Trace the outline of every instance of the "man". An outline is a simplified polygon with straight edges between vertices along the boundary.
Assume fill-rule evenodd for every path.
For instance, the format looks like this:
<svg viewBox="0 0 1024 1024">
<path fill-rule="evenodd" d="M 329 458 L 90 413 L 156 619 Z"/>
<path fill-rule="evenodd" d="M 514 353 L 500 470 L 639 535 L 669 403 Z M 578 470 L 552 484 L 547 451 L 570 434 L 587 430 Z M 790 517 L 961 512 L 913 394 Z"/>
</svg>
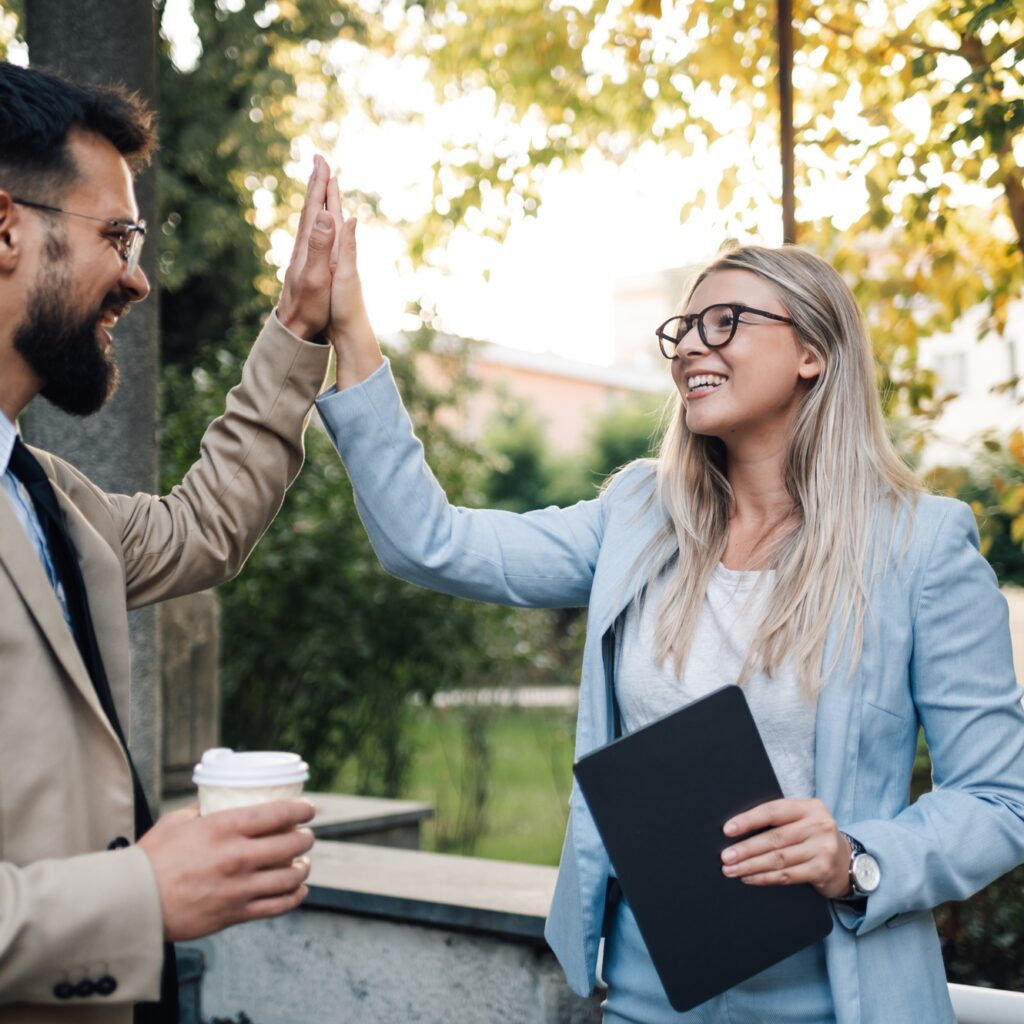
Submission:
<svg viewBox="0 0 1024 1024">
<path fill-rule="evenodd" d="M 286 801 L 200 818 L 194 810 L 165 817 L 153 827 L 125 743 L 129 693 L 128 609 L 211 586 L 233 576 L 273 518 L 302 463 L 302 433 L 328 363 L 328 347 L 313 342 L 328 320 L 333 222 L 322 212 L 329 176 L 318 157 L 280 304 L 259 337 L 223 415 L 206 430 L 200 459 L 165 497 L 109 495 L 57 456 L 23 446 L 13 424 L 38 393 L 70 413 L 87 415 L 103 405 L 116 383 L 112 333 L 119 317 L 150 291 L 137 259 L 146 228 L 139 222 L 132 175 L 148 161 L 154 142 L 149 108 L 124 92 L 74 86 L 53 76 L 0 63 L 0 1023 L 177 1021 L 172 943 L 292 909 L 304 899 L 311 834 L 297 828 L 314 813 L 307 801 Z"/>
</svg>

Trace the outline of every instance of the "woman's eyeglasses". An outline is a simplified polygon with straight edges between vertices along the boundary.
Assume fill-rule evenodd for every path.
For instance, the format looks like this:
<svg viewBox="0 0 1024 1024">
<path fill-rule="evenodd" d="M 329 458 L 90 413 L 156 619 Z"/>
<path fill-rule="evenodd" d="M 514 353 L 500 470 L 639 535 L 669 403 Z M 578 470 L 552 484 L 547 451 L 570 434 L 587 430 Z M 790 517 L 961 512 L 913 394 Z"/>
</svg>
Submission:
<svg viewBox="0 0 1024 1024">
<path fill-rule="evenodd" d="M 697 313 L 674 316 L 659 326 L 656 331 L 661 352 L 669 361 L 678 358 L 677 348 L 695 325 L 701 340 L 707 348 L 721 348 L 733 339 L 740 324 L 754 326 L 766 324 L 760 318 L 792 325 L 792 319 L 744 305 L 732 304 L 714 304 Z"/>
</svg>

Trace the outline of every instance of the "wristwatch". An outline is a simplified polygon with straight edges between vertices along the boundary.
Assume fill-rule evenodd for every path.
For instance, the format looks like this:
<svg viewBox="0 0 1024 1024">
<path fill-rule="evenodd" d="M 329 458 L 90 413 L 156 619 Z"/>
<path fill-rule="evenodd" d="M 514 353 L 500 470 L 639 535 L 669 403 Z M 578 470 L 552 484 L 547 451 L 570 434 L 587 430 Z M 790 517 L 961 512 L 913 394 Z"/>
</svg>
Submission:
<svg viewBox="0 0 1024 1024">
<path fill-rule="evenodd" d="M 852 900 L 864 899 L 877 890 L 881 881 L 881 871 L 878 862 L 857 839 L 845 833 L 839 833 L 845 837 L 851 848 L 851 855 L 849 867 L 849 894 L 839 899 Z"/>
</svg>

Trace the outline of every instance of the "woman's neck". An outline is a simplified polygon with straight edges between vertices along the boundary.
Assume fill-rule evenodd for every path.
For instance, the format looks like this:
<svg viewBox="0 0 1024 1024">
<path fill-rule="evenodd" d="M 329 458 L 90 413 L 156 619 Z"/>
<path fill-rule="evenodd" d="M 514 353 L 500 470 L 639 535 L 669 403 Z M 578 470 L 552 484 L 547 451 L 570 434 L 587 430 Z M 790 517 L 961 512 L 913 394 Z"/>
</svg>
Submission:
<svg viewBox="0 0 1024 1024">
<path fill-rule="evenodd" d="M 722 557 L 723 564 L 730 569 L 761 569 L 769 562 L 772 546 L 794 525 L 795 511 L 792 498 L 786 489 L 783 472 L 785 450 L 763 450 L 738 454 L 728 453 L 727 474 L 733 497 L 726 547 Z"/>
</svg>

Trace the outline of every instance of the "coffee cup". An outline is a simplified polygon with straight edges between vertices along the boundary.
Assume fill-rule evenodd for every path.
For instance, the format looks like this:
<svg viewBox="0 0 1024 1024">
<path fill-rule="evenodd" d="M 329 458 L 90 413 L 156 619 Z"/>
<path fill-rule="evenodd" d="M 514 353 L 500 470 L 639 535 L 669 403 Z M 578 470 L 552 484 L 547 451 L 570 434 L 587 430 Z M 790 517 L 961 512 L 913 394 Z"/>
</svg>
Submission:
<svg viewBox="0 0 1024 1024">
<path fill-rule="evenodd" d="M 301 795 L 303 787 L 309 776 L 309 767 L 298 754 L 275 751 L 237 752 L 230 748 L 214 748 L 204 752 L 200 762 L 194 767 L 193 782 L 197 785 L 201 815 L 281 799 L 295 798 Z"/>
</svg>

